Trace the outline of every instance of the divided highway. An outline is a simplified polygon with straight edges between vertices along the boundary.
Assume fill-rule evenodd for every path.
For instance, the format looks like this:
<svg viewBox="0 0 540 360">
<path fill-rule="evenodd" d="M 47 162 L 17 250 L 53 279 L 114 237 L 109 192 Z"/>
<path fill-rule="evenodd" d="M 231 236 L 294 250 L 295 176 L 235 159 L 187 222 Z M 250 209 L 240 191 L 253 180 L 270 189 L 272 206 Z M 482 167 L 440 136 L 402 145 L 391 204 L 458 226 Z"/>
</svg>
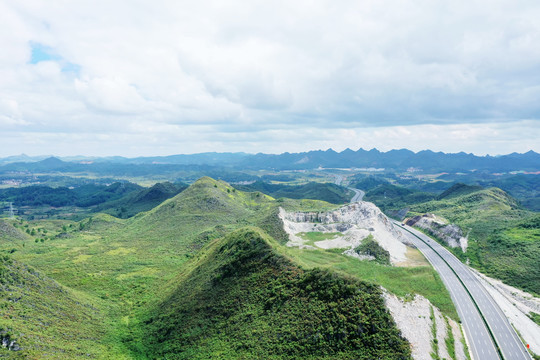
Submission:
<svg viewBox="0 0 540 360">
<path fill-rule="evenodd" d="M 440 275 L 452 298 L 464 326 L 465 332 L 474 360 L 482 360 L 501 359 L 491 335 L 490 330 L 502 354 L 502 358 L 506 360 L 528 360 L 532 359 L 504 314 L 472 272 L 460 261 L 444 247 L 426 235 L 408 226 L 404 226 L 399 223 L 395 222 L 396 225 L 406 230 L 405 234 L 426 257 Z M 488 329 L 478 310 L 480 310 L 489 327 Z"/>
<path fill-rule="evenodd" d="M 364 191 L 349 187 L 346 187 L 350 190 L 354 191 L 355 193 L 355 194 L 351 200 L 352 203 L 362 201 L 363 197 L 364 197 L 365 193 Z"/>
<path fill-rule="evenodd" d="M 355 194 L 353 197 L 350 202 L 353 203 L 355 202 L 362 201 L 363 198 L 365 194 L 365 192 L 361 190 L 350 187 L 348 187 L 346 188 L 355 192 Z M 339 175 L 334 175 L 336 179 L 335 182 L 336 185 L 340 185 L 340 187 L 343 180 L 343 176 Z"/>
<path fill-rule="evenodd" d="M 426 235 L 408 226 L 395 221 L 395 224 L 405 230 L 405 234 L 410 240 L 425 256 L 439 274 L 449 292 L 464 327 L 469 346 L 474 360 L 491 360 L 495 359 L 514 360 L 531 360 L 532 358 L 502 311 L 469 268 L 441 245 Z M 357 202 L 362 200 L 365 193 L 360 190 L 347 187 L 356 193 L 350 202 Z M 342 175 L 336 175 L 336 185 L 340 185 L 343 179 Z"/>
</svg>

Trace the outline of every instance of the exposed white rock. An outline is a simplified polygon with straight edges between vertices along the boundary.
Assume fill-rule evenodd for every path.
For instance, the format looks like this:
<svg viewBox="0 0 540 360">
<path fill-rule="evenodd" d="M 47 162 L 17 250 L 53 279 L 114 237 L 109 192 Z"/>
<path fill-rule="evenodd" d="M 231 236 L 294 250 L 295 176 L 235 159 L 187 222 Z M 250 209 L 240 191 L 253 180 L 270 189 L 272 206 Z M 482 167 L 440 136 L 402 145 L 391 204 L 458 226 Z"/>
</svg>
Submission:
<svg viewBox="0 0 540 360">
<path fill-rule="evenodd" d="M 460 227 L 455 224 L 449 224 L 447 220 L 433 214 L 424 214 L 424 215 L 411 218 L 406 220 L 407 225 L 411 226 L 415 226 L 420 228 L 426 230 L 445 242 L 449 246 L 453 248 L 461 247 L 462 251 L 466 252 L 468 245 L 468 235 L 464 235 Z"/>
<path fill-rule="evenodd" d="M 432 322 L 430 318 L 430 302 L 424 297 L 417 295 L 413 301 L 404 302 L 394 295 L 387 292 L 383 293 L 385 303 L 391 314 L 398 328 L 411 345 L 412 357 L 416 360 L 432 360 L 430 354 L 432 351 L 432 329 L 431 331 Z"/>
<path fill-rule="evenodd" d="M 438 354 L 441 359 L 450 359 L 450 355 L 449 355 L 445 340 L 448 336 L 447 326 L 442 314 L 438 308 L 433 307 L 434 314 L 436 327 L 436 335 L 438 346 Z"/>
<path fill-rule="evenodd" d="M 411 345 L 411 350 L 413 359 L 418 360 L 432 360 L 431 354 L 433 351 L 433 340 L 432 325 L 434 320 L 436 327 L 436 335 L 438 342 L 438 354 L 440 358 L 447 359 L 451 359 L 446 346 L 446 340 L 448 333 L 445 320 L 439 309 L 435 307 L 425 298 L 417 294 L 412 301 L 405 301 L 388 292 L 383 289 L 383 295 L 385 303 L 403 337 L 407 339 Z M 465 351 L 462 341 L 463 337 L 458 324 L 451 319 L 447 318 L 452 329 L 452 333 L 454 337 L 454 347 L 457 360 L 466 360 Z M 432 307 L 435 315 L 433 320 L 431 318 L 431 309 Z"/>
<path fill-rule="evenodd" d="M 467 358 L 465 352 L 465 348 L 463 344 L 463 334 L 461 328 L 461 327 L 458 323 L 451 319 L 447 318 L 448 321 L 453 335 L 454 341 L 454 346 L 455 356 L 456 360 L 466 360 Z"/>
<path fill-rule="evenodd" d="M 390 260 L 392 264 L 407 261 L 406 253 L 407 247 L 403 242 L 407 240 L 403 235 L 383 213 L 374 204 L 367 202 L 358 202 L 343 206 L 333 211 L 323 212 L 288 212 L 281 208 L 279 215 L 284 225 L 284 229 L 289 236 L 288 246 L 303 246 L 306 241 L 295 234 L 304 232 L 343 233 L 343 236 L 339 236 L 333 239 L 315 242 L 314 245 L 321 248 L 344 248 L 353 249 L 361 243 L 364 238 L 371 234 L 381 247 L 390 253 Z"/>
</svg>

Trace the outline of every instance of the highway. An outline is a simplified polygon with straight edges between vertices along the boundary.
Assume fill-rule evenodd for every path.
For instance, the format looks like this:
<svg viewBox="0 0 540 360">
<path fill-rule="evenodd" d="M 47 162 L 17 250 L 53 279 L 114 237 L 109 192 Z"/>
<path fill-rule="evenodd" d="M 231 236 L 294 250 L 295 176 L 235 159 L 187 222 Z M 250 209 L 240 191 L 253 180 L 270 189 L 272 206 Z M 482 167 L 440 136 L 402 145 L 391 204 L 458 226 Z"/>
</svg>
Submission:
<svg viewBox="0 0 540 360">
<path fill-rule="evenodd" d="M 355 194 L 351 200 L 351 203 L 362 201 L 363 198 L 365 194 L 364 191 L 357 189 L 349 187 L 346 187 L 350 190 L 354 191 L 355 193 Z"/>
<path fill-rule="evenodd" d="M 361 190 L 350 187 L 348 187 L 346 188 L 355 192 L 355 194 L 351 200 L 350 202 L 352 203 L 360 201 L 362 201 L 363 198 L 365 194 L 365 192 Z M 341 186 L 342 180 L 343 182 L 343 176 L 335 174 L 336 175 L 334 175 L 336 179 L 334 183 L 337 185 Z"/>
<path fill-rule="evenodd" d="M 400 227 L 406 230 L 405 234 L 426 257 L 440 275 L 452 298 L 464 327 L 465 332 L 474 360 L 488 360 L 501 358 L 485 324 L 480 315 L 478 308 L 483 315 L 492 333 L 505 360 L 531 360 L 531 357 L 501 310 L 468 267 L 441 245 L 426 235 L 408 226 L 403 226 L 399 222 L 394 223 Z"/>
</svg>

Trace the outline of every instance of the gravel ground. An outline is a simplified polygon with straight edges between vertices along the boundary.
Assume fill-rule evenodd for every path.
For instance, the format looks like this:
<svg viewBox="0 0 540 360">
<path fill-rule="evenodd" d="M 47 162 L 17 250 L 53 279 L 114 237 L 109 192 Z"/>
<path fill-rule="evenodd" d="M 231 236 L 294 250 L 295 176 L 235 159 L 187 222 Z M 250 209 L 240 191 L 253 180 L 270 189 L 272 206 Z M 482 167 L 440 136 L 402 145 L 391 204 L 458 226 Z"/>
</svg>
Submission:
<svg viewBox="0 0 540 360">
<path fill-rule="evenodd" d="M 405 302 L 394 295 L 384 291 L 384 295 L 385 303 L 395 321 L 403 336 L 408 340 L 411 345 L 412 355 L 415 360 L 433 360 L 430 354 L 432 351 L 432 329 L 431 331 L 432 322 L 430 318 L 430 310 L 431 304 L 427 299 L 419 295 L 416 296 L 413 301 L 407 301 Z"/>
<path fill-rule="evenodd" d="M 432 360 L 431 354 L 433 350 L 433 340 L 431 313 L 430 309 L 433 308 L 436 327 L 436 335 L 438 343 L 438 354 L 441 359 L 450 359 L 445 339 L 448 337 L 448 330 L 442 314 L 439 309 L 435 307 L 425 298 L 417 294 L 412 301 L 405 301 L 383 289 L 383 295 L 385 303 L 402 334 L 411 344 L 412 355 L 414 360 Z M 451 319 L 447 318 L 452 330 L 454 338 L 454 347 L 456 356 L 456 360 L 466 360 L 465 349 L 462 342 L 463 336 L 461 330 L 460 325 Z"/>
<path fill-rule="evenodd" d="M 463 334 L 460 325 L 456 322 L 451 319 L 448 319 L 452 332 L 454 339 L 454 346 L 456 358 L 456 360 L 466 360 L 467 358 L 465 352 L 465 348 L 462 341 L 463 339 Z"/>
<path fill-rule="evenodd" d="M 438 354 L 441 359 L 450 359 L 450 356 L 448 352 L 445 340 L 448 336 L 447 328 L 446 323 L 439 309 L 434 307 L 434 311 L 436 326 L 436 335 L 438 342 Z"/>
</svg>

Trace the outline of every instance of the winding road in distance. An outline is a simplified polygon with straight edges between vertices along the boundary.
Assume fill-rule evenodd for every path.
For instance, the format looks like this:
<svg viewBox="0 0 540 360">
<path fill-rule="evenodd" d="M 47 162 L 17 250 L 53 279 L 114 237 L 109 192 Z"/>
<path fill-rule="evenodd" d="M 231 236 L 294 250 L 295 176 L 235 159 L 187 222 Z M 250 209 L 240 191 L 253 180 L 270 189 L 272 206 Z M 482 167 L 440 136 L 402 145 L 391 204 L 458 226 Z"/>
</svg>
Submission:
<svg viewBox="0 0 540 360">
<path fill-rule="evenodd" d="M 532 359 L 504 314 L 476 277 L 471 270 L 440 244 L 426 235 L 410 227 L 397 222 L 393 223 L 405 230 L 404 234 L 408 236 L 409 240 L 422 252 L 440 275 L 452 298 L 464 326 L 465 332 L 474 360 L 482 360 L 501 359 L 494 342 L 489 333 L 490 329 L 502 354 L 502 358 L 506 360 L 528 360 Z M 479 313 L 481 312 L 489 328 L 489 330 Z"/>
<path fill-rule="evenodd" d="M 355 194 L 352 198 L 350 202 L 352 203 L 360 201 L 362 201 L 363 198 L 365 194 L 365 192 L 361 190 L 350 187 L 348 187 L 346 188 L 355 192 Z M 343 182 L 343 176 L 335 174 L 333 175 L 336 177 L 335 184 L 341 186 L 342 180 Z"/>
<path fill-rule="evenodd" d="M 351 202 L 357 202 L 362 201 L 363 198 L 365 194 L 365 192 L 361 190 L 350 187 L 346 187 L 350 190 L 354 191 L 355 193 L 355 194 L 351 200 Z"/>
</svg>

